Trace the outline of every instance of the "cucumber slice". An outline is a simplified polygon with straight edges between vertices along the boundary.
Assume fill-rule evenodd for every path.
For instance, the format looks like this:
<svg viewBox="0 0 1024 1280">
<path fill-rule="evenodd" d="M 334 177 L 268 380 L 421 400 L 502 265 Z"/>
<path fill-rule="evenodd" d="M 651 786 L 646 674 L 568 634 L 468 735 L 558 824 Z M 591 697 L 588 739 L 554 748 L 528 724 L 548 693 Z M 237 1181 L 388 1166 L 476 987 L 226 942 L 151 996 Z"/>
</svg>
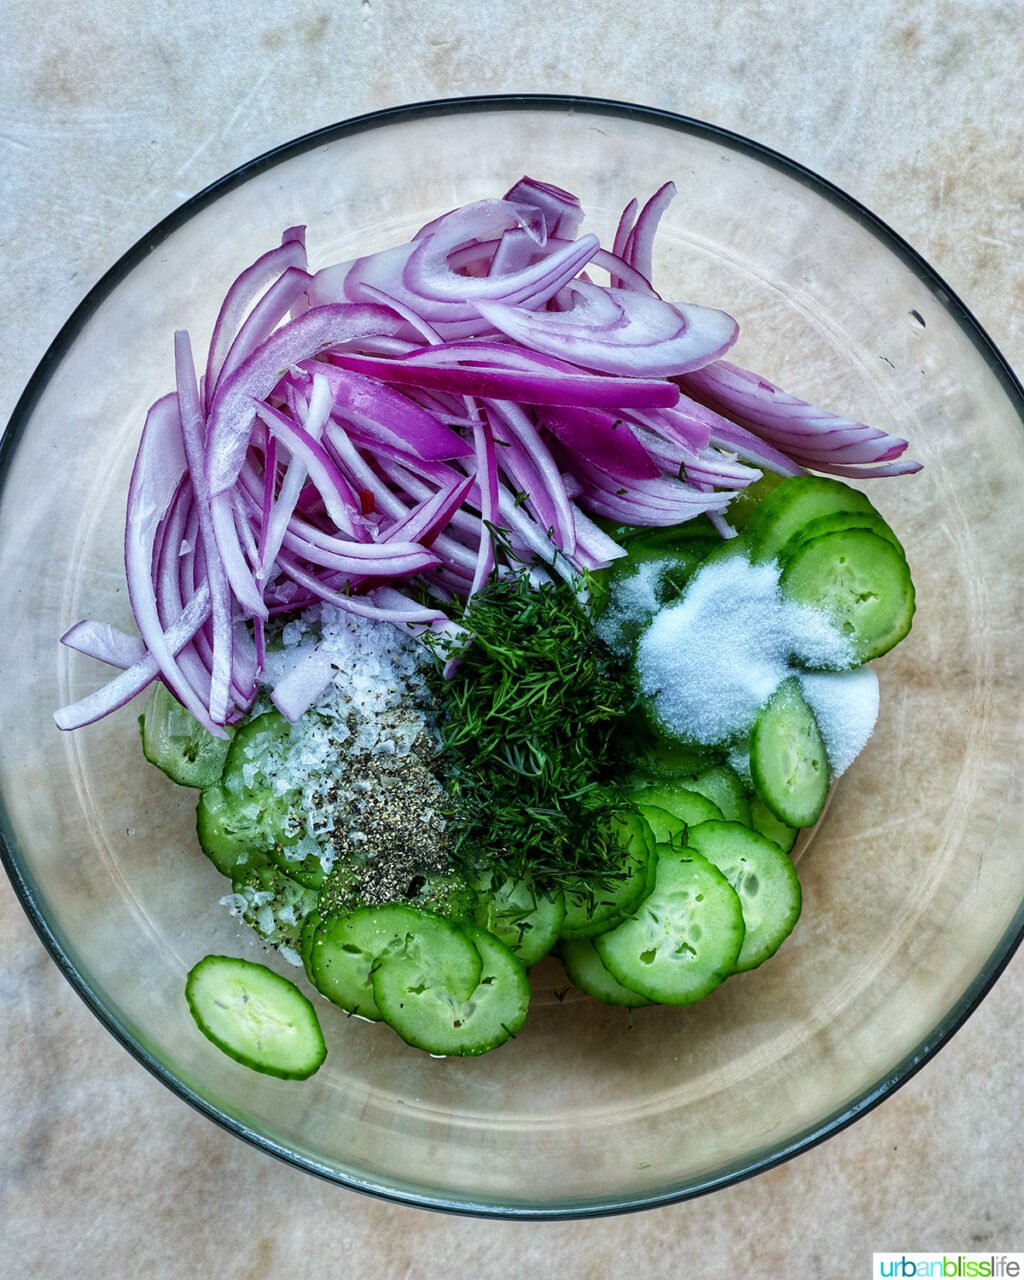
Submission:
<svg viewBox="0 0 1024 1280">
<path fill-rule="evenodd" d="M 686 782 L 686 787 L 701 794 L 714 803 L 726 820 L 750 824 L 750 808 L 744 783 L 734 769 L 727 765 L 720 765 L 706 770 Z"/>
<path fill-rule="evenodd" d="M 767 807 L 755 792 L 750 798 L 751 826 L 753 830 L 773 841 L 786 854 L 790 853 L 799 835 L 799 830 L 780 821 Z"/>
<path fill-rule="evenodd" d="M 255 1071 L 285 1079 L 305 1079 L 318 1070 L 326 1056 L 326 1044 L 313 1006 L 294 984 L 264 966 L 240 958 L 212 955 L 204 957 L 188 974 L 185 992 L 191 1014 L 202 1033 L 229 1057 Z"/>
<path fill-rule="evenodd" d="M 197 830 L 201 847 L 217 868 L 229 877 L 251 865 L 254 858 L 275 863 L 282 871 L 308 888 L 319 889 L 325 876 L 317 847 L 291 820 L 291 811 L 300 804 L 298 792 L 279 794 L 265 769 L 285 752 L 292 727 L 276 710 L 252 718 L 237 731 L 228 750 L 220 782 L 202 791 L 197 812 Z"/>
<path fill-rule="evenodd" d="M 781 564 L 785 564 L 798 548 L 804 544 L 824 535 L 854 529 L 865 529 L 876 534 L 894 546 L 904 556 L 904 549 L 892 529 L 883 518 L 873 511 L 840 511 L 814 518 L 799 528 L 780 551 L 778 557 Z"/>
<path fill-rule="evenodd" d="M 830 785 L 830 774 L 825 746 L 816 720 L 802 693 L 798 680 L 792 676 L 781 685 L 757 717 L 750 733 L 750 755 L 752 779 L 757 793 L 771 813 L 788 826 L 800 828 L 813 826 L 825 805 Z"/>
<path fill-rule="evenodd" d="M 376 965 L 391 953 L 407 955 L 413 962 L 428 954 L 432 973 L 452 991 L 463 997 L 473 990 L 480 978 L 481 964 L 479 954 L 461 928 L 448 921 L 410 908 L 395 905 L 360 909 L 348 915 L 327 917 L 316 930 L 310 951 L 309 969 L 314 987 L 345 1011 L 375 1021 L 383 1016 L 375 1001 L 371 975 Z"/>
<path fill-rule="evenodd" d="M 796 924 L 801 908 L 801 888 L 791 860 L 773 842 L 744 826 L 734 822 L 714 821 L 697 825 L 689 831 L 689 844 L 720 870 L 739 896 L 745 928 L 743 945 L 735 966 L 737 973 L 756 968 L 775 953 Z"/>
<path fill-rule="evenodd" d="M 642 803 L 639 793 L 636 797 L 638 811 L 650 827 L 657 845 L 665 845 L 681 847 L 686 844 L 687 822 L 664 808 Z M 647 882 L 652 883 L 654 862 L 653 858 L 648 864 L 650 873 Z"/>
<path fill-rule="evenodd" d="M 743 914 L 739 898 L 723 874 L 694 849 L 664 850 L 659 855 L 655 887 L 629 920 L 594 940 L 594 946 L 604 965 L 619 982 L 655 1002 L 677 1005 L 690 1004 L 713 991 L 734 969 L 744 940 Z"/>
<path fill-rule="evenodd" d="M 200 789 L 218 782 L 222 774 L 234 730 L 227 729 L 225 738 L 214 738 L 179 702 L 158 679 L 139 722 L 143 753 L 146 759 L 162 771 L 176 784 Z"/>
<path fill-rule="evenodd" d="M 531 879 L 507 880 L 493 889 L 481 881 L 478 886 L 479 897 L 476 912 L 476 923 L 499 938 L 528 969 L 549 952 L 559 938 L 565 920 L 566 910 L 564 895 L 560 893 L 553 895 L 541 891 Z"/>
<path fill-rule="evenodd" d="M 672 781 L 698 773 L 721 757 L 710 748 L 675 742 L 654 731 L 642 709 L 626 715 L 620 723 L 620 733 L 616 740 L 616 748 L 633 768 L 639 779 L 661 779 Z"/>
<path fill-rule="evenodd" d="M 504 943 L 486 931 L 466 924 L 464 934 L 479 954 L 479 980 L 469 992 L 449 985 L 432 949 L 426 946 L 387 952 L 373 972 L 373 996 L 386 1021 L 408 1044 L 439 1056 L 475 1056 L 495 1048 L 517 1033 L 524 1023 L 531 994 L 525 968 Z"/>
<path fill-rule="evenodd" d="M 759 506 L 783 481 L 783 477 L 771 472 L 765 471 L 759 479 L 736 493 L 730 500 L 727 511 L 728 522 L 736 529 L 741 532 L 745 531 Z"/>
<path fill-rule="evenodd" d="M 855 667 L 888 653 L 910 631 L 915 608 L 915 592 L 907 563 L 900 551 L 876 534 L 860 528 L 821 536 L 798 547 L 783 569 L 780 579 L 780 591 L 793 602 L 822 610 L 853 646 Z"/>
<path fill-rule="evenodd" d="M 604 887 L 592 889 L 567 890 L 565 894 L 566 912 L 561 931 L 563 938 L 591 937 L 613 927 L 647 892 L 649 883 L 649 865 L 654 853 L 654 837 L 647 823 L 640 814 L 627 811 L 613 816 L 609 821 L 610 831 L 622 849 L 622 871 Z"/>
<path fill-rule="evenodd" d="M 317 904 L 317 897 L 315 893 L 283 873 L 278 867 L 265 863 L 249 869 L 232 881 L 233 909 L 240 919 L 273 946 L 299 947 L 304 923 Z"/>
<path fill-rule="evenodd" d="M 570 981 L 583 993 L 605 1004 L 630 1008 L 650 1006 L 652 1002 L 618 982 L 603 964 L 591 939 L 564 940 L 559 944 L 558 953 Z"/>
<path fill-rule="evenodd" d="M 322 920 L 320 912 L 314 909 L 305 919 L 299 941 L 299 952 L 308 981 L 314 986 L 311 967 L 312 950 L 317 930 Z"/>
<path fill-rule="evenodd" d="M 685 825 L 693 824 L 723 817 L 721 809 L 708 797 L 687 784 L 674 786 L 662 785 L 640 786 L 631 793 L 631 797 L 643 813 L 646 806 L 654 807 L 667 812 Z M 658 844 L 666 839 L 658 833 L 658 829 L 651 823 Z"/>
<path fill-rule="evenodd" d="M 760 504 L 749 521 L 745 533 L 751 549 L 751 560 L 756 563 L 776 559 L 791 537 L 803 526 L 818 517 L 836 512 L 875 512 L 872 504 L 863 494 L 838 480 L 816 476 L 802 475 L 785 479 Z"/>
</svg>

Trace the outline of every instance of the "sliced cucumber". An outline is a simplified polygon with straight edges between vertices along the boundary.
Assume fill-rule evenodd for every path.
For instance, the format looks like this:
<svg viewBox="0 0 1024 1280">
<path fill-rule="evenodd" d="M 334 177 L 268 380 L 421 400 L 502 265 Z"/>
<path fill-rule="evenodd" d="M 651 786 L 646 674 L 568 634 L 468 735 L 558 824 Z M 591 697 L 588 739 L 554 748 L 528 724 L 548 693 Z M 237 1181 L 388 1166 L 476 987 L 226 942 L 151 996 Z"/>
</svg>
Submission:
<svg viewBox="0 0 1024 1280">
<path fill-rule="evenodd" d="M 139 720 L 143 753 L 146 759 L 179 785 L 202 789 L 220 780 L 234 730 L 228 729 L 224 738 L 213 737 L 179 702 L 158 679 Z"/>
<path fill-rule="evenodd" d="M 790 853 L 799 835 L 799 830 L 780 821 L 767 807 L 755 792 L 750 798 L 751 826 L 753 830 L 773 841 L 785 853 Z"/>
<path fill-rule="evenodd" d="M 493 889 L 482 882 L 478 884 L 479 896 L 476 909 L 476 924 L 497 936 L 528 969 L 549 952 L 559 938 L 566 916 L 565 895 L 543 893 L 531 879 L 507 880 Z"/>
<path fill-rule="evenodd" d="M 569 979 L 580 991 L 605 1004 L 631 1008 L 649 1006 L 652 1002 L 618 982 L 604 965 L 590 939 L 564 940 L 559 944 L 558 953 Z"/>
<path fill-rule="evenodd" d="M 734 822 L 714 821 L 697 825 L 689 831 L 689 844 L 719 869 L 739 896 L 745 928 L 743 945 L 735 966 L 737 972 L 756 968 L 776 952 L 795 925 L 801 911 L 801 889 L 792 863 L 776 844 L 746 827 Z"/>
<path fill-rule="evenodd" d="M 791 601 L 821 610 L 850 642 L 855 657 L 852 665 L 860 665 L 885 654 L 909 633 L 915 609 L 915 593 L 909 569 L 901 551 L 878 535 L 862 528 L 827 534 L 799 546 L 787 562 L 780 577 L 780 590 Z"/>
<path fill-rule="evenodd" d="M 686 782 L 686 787 L 701 794 L 714 803 L 726 820 L 750 824 L 750 808 L 744 783 L 734 769 L 727 765 L 719 765 L 706 770 Z"/>
<path fill-rule="evenodd" d="M 813 826 L 825 805 L 830 785 L 830 774 L 825 746 L 816 720 L 802 693 L 798 680 L 792 676 L 781 685 L 757 717 L 750 733 L 750 755 L 752 779 L 758 795 L 772 814 L 788 826 L 800 828 Z"/>
<path fill-rule="evenodd" d="M 688 784 L 672 786 L 663 784 L 637 787 L 630 795 L 644 814 L 647 806 L 654 807 L 667 812 L 684 825 L 688 825 L 723 817 L 721 809 L 710 799 Z M 651 825 L 658 843 L 664 842 L 665 838 L 659 834 L 658 829 L 652 821 Z"/>
<path fill-rule="evenodd" d="M 297 792 L 279 793 L 265 770 L 286 752 L 292 727 L 276 710 L 251 719 L 236 732 L 228 752 L 220 782 L 202 791 L 197 812 L 197 830 L 201 847 L 217 868 L 229 877 L 260 859 L 276 863 L 285 873 L 308 888 L 318 889 L 323 883 L 324 873 L 317 846 L 291 818 L 292 810 L 298 806 L 300 798 Z"/>
<path fill-rule="evenodd" d="M 461 928 L 449 921 L 409 908 L 395 905 L 360 909 L 348 915 L 327 917 L 316 930 L 310 951 L 309 968 L 313 985 L 330 1000 L 348 1012 L 375 1021 L 383 1016 L 375 1003 L 372 975 L 375 966 L 391 953 L 403 955 L 412 964 L 428 954 L 434 978 L 462 997 L 472 991 L 480 978 L 480 955 Z"/>
<path fill-rule="evenodd" d="M 185 992 L 191 1014 L 204 1035 L 229 1057 L 255 1071 L 285 1079 L 305 1079 L 319 1069 L 327 1052 L 321 1028 L 312 1005 L 293 983 L 263 966 L 240 958 L 212 955 L 201 960 L 188 974 Z"/>
<path fill-rule="evenodd" d="M 567 890 L 565 894 L 566 913 L 560 935 L 565 938 L 593 937 L 614 926 L 649 889 L 649 865 L 655 849 L 654 838 L 649 826 L 639 813 L 625 811 L 609 819 L 609 830 L 622 850 L 622 871 L 601 888 L 582 887 L 578 890 Z"/>
<path fill-rule="evenodd" d="M 742 533 L 747 529 L 754 514 L 766 497 L 770 494 L 783 482 L 783 478 L 774 473 L 765 471 L 759 479 L 736 493 L 729 502 L 726 518 L 733 527 Z"/>
<path fill-rule="evenodd" d="M 656 778 L 671 781 L 700 772 L 721 757 L 713 749 L 674 742 L 653 730 L 647 715 L 640 709 L 623 718 L 616 746 L 626 761 L 632 765 L 639 780 Z"/>
<path fill-rule="evenodd" d="M 786 543 L 777 556 L 781 564 L 785 564 L 798 548 L 806 543 L 824 535 L 854 529 L 865 529 L 876 534 L 893 545 L 903 555 L 904 551 L 901 543 L 885 520 L 874 511 L 839 511 L 814 518 L 799 528 Z"/>
<path fill-rule="evenodd" d="M 681 847 L 686 843 L 687 822 L 663 808 L 642 803 L 639 794 L 636 798 L 638 811 L 649 825 L 657 845 L 665 844 Z M 648 878 L 649 883 L 653 877 L 653 868 L 654 864 L 653 859 L 649 864 L 650 874 Z"/>
<path fill-rule="evenodd" d="M 874 512 L 873 506 L 863 494 L 838 480 L 816 476 L 803 475 L 785 479 L 758 505 L 747 526 L 745 535 L 750 545 L 752 562 L 761 563 L 775 559 L 798 530 L 815 518 L 836 512 Z"/>
<path fill-rule="evenodd" d="M 478 952 L 480 963 L 479 980 L 468 993 L 461 985 L 454 988 L 447 982 L 446 966 L 439 968 L 432 948 L 424 946 L 388 951 L 373 972 L 373 996 L 385 1020 L 408 1044 L 439 1056 L 473 1056 L 489 1051 L 516 1034 L 524 1023 L 531 993 L 524 966 L 501 941 L 486 931 L 466 924 L 465 935 Z"/>
<path fill-rule="evenodd" d="M 655 887 L 628 920 L 594 940 L 595 948 L 604 965 L 621 984 L 655 1002 L 670 1004 L 690 1004 L 713 991 L 734 969 L 744 940 L 743 914 L 738 896 L 721 872 L 693 849 L 663 850 L 659 855 Z"/>
</svg>

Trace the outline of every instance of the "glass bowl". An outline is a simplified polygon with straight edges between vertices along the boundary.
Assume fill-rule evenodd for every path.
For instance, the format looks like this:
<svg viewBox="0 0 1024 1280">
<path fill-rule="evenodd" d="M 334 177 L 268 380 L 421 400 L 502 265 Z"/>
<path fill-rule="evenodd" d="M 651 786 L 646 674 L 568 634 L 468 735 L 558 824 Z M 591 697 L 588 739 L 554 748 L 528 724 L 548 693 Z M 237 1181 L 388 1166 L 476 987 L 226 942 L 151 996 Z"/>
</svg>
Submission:
<svg viewBox="0 0 1024 1280">
<path fill-rule="evenodd" d="M 123 257 L 79 307 L 42 361 L 3 440 L 0 565 L 9 605 L 0 637 L 0 786 L 6 866 L 29 915 L 63 972 L 113 1035 L 183 1098 L 239 1136 L 317 1175 L 406 1203 L 487 1214 L 557 1218 L 645 1207 L 711 1190 L 774 1164 L 843 1127 L 901 1083 L 959 1027 L 1018 945 L 1024 914 L 1024 724 L 1017 699 L 1024 682 L 1024 441 L 1021 388 L 976 322 L 925 262 L 864 208 L 813 174 L 751 142 L 692 120 L 621 104 L 563 98 L 511 97 L 433 103 L 374 114 L 312 134 L 248 164 L 188 202 Z M 672 177 L 681 190 L 659 233 L 655 277 L 665 295 L 726 308 L 742 325 L 736 358 L 810 400 L 835 406 L 910 439 L 923 474 L 873 482 L 871 495 L 906 544 L 920 603 L 911 638 L 878 664 L 883 696 L 879 727 L 798 858 L 805 899 L 802 922 L 775 960 L 688 1009 L 653 1008 L 628 1015 L 573 994 L 554 960 L 534 971 L 534 1006 L 519 1038 L 482 1059 L 434 1060 L 321 1001 L 329 1059 L 306 1084 L 256 1076 L 221 1055 L 194 1029 L 182 994 L 186 970 L 211 950 L 265 958 L 256 939 L 217 904 L 226 886 L 195 845 L 192 792 L 173 786 L 141 758 L 132 707 L 71 736 L 54 729 L 50 713 L 106 678 L 97 664 L 59 649 L 56 637 L 83 615 L 130 626 L 120 549 L 127 478 L 146 406 L 173 385 L 171 332 L 186 325 L 202 349 L 227 282 L 292 223 L 307 223 L 313 262 L 338 260 L 401 240 L 444 209 L 503 191 L 524 171 L 577 192 L 605 243 L 623 203 Z"/>
</svg>

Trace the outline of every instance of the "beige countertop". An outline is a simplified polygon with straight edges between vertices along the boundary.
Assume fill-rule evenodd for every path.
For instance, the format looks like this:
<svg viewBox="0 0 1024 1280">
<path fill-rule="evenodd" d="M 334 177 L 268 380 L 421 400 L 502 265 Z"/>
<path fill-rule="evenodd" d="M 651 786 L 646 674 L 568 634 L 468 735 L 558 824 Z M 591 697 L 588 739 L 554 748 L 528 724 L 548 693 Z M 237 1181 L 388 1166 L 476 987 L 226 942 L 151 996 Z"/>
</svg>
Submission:
<svg viewBox="0 0 1024 1280">
<path fill-rule="evenodd" d="M 497 91 L 572 92 L 636 101 L 709 120 L 762 141 L 820 172 L 872 208 L 929 259 L 974 311 L 1017 372 L 1024 371 L 1024 10 L 1018 0 L 739 3 L 599 0 L 538 10 L 517 1 L 299 0 L 266 3 L 96 0 L 89 7 L 7 0 L 5 73 L 0 84 L 0 230 L 4 339 L 0 347 L 0 421 L 5 422 L 26 380 L 64 319 L 109 264 L 179 202 L 249 157 L 313 128 L 374 108 L 435 97 Z M 353 1277 L 602 1277 L 869 1276 L 872 1250 L 1024 1250 L 1024 1045 L 1024 959 L 1017 957 L 965 1029 L 901 1091 L 841 1135 L 769 1174 L 697 1202 L 603 1221 L 533 1225 L 457 1219 L 391 1206 L 325 1185 L 240 1143 L 189 1109 L 134 1062 L 89 1013 L 48 959 L 5 881 L 0 890 L 0 1266 L 3 1277 L 269 1277 L 287 1273 Z"/>
</svg>

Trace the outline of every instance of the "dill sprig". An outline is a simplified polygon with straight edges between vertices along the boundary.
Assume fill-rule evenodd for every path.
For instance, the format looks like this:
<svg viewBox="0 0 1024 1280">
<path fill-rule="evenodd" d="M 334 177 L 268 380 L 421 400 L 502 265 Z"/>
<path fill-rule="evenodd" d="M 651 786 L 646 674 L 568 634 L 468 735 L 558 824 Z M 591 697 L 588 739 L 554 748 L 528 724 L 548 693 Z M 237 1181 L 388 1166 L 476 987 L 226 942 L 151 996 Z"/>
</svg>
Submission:
<svg viewBox="0 0 1024 1280">
<path fill-rule="evenodd" d="M 604 887 L 621 867 L 622 853 L 605 818 L 629 805 L 608 785 L 616 763 L 613 741 L 617 724 L 633 705 L 634 695 L 626 670 L 595 634 L 589 618 L 570 587 L 560 582 L 534 583 L 525 573 L 491 583 L 470 601 L 460 619 L 473 635 L 452 680 L 437 679 L 435 687 L 442 709 L 440 722 L 455 855 L 472 874 L 490 873 L 494 881 L 531 874 L 543 888 Z"/>
</svg>

